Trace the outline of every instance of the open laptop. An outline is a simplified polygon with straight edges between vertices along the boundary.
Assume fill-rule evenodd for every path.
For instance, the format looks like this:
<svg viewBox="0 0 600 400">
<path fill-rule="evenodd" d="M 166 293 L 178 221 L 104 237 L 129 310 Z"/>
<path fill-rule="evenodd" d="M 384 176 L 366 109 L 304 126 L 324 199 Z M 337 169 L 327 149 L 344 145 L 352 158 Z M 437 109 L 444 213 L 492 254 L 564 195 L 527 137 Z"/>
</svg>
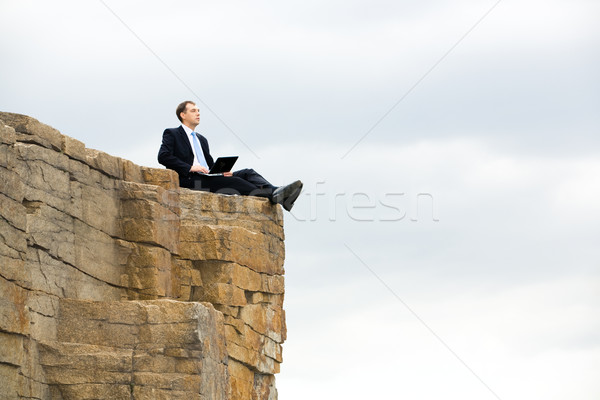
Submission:
<svg viewBox="0 0 600 400">
<path fill-rule="evenodd" d="M 225 172 L 229 172 L 238 159 L 238 156 L 228 156 L 224 157 L 219 157 L 214 163 L 212 167 L 206 175 L 209 176 L 217 176 L 221 175 Z"/>
</svg>

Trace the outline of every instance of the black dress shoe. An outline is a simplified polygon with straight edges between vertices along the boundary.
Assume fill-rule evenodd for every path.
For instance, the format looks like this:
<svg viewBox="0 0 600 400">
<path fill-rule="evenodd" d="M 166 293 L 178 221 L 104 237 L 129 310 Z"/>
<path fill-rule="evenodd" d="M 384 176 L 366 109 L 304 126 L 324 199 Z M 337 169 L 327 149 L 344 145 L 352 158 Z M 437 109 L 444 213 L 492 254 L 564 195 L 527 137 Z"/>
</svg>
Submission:
<svg viewBox="0 0 600 400">
<path fill-rule="evenodd" d="M 284 200 L 282 204 L 283 208 L 289 212 L 292 208 L 296 200 L 301 192 L 303 185 L 300 181 L 300 186 L 288 197 Z"/>
<path fill-rule="evenodd" d="M 290 211 L 295 201 L 299 195 L 303 186 L 302 181 L 299 180 L 287 185 L 279 187 L 273 191 L 271 198 L 272 203 L 281 204 L 288 211 Z"/>
</svg>

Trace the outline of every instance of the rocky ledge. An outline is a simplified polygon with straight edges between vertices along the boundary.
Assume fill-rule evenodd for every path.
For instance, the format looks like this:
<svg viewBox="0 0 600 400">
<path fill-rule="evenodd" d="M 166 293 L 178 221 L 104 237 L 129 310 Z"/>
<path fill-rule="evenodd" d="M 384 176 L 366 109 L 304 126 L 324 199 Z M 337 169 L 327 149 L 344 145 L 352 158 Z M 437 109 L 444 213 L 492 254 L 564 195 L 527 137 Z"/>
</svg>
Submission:
<svg viewBox="0 0 600 400">
<path fill-rule="evenodd" d="M 218 195 L 179 188 L 175 172 L 138 166 L 131 162 L 90 148 L 29 116 L 0 112 L 0 399 L 277 399 L 274 374 L 279 372 L 286 331 L 283 307 L 284 285 L 284 234 L 281 208 L 259 198 Z"/>
</svg>

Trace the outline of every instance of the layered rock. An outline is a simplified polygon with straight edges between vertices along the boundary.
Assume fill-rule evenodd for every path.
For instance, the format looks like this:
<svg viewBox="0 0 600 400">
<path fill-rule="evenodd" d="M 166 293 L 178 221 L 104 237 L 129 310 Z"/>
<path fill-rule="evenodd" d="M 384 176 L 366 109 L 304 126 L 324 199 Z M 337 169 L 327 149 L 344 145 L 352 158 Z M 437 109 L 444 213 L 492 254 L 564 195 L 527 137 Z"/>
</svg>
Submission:
<svg viewBox="0 0 600 400">
<path fill-rule="evenodd" d="M 0 112 L 0 398 L 77 399 L 99 398 L 156 399 L 163 398 L 234 399 L 276 399 L 274 379 L 282 360 L 280 348 L 286 337 L 284 307 L 284 239 L 281 209 L 260 198 L 218 195 L 179 188 L 174 171 L 141 167 L 129 161 L 87 148 L 83 144 L 27 116 Z"/>
</svg>

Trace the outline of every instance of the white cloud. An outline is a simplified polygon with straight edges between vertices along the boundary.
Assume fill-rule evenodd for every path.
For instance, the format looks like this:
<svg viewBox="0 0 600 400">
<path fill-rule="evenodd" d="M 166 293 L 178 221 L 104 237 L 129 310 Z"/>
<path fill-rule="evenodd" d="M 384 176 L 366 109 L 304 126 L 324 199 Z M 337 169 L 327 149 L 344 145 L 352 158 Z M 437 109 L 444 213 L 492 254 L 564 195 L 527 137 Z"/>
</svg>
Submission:
<svg viewBox="0 0 600 400">
<path fill-rule="evenodd" d="M 400 296 L 475 374 L 501 398 L 522 399 L 540 398 L 556 400 L 571 396 L 583 399 L 594 399 L 600 392 L 595 377 L 600 372 L 595 361 L 600 354 L 597 340 L 591 340 L 598 327 L 595 311 L 600 302 L 596 294 L 600 280 L 572 279 L 520 286 L 515 289 L 487 291 L 483 288 L 429 287 L 426 281 L 401 282 L 409 276 L 402 276 L 399 281 L 389 282 Z M 277 382 L 281 396 L 289 399 L 342 397 L 347 399 L 376 398 L 421 398 L 476 399 L 495 398 L 491 392 L 394 297 L 365 270 L 362 284 L 338 286 L 320 294 L 321 306 L 299 323 L 290 322 L 290 334 L 284 353 L 286 362 Z M 306 307 L 299 299 L 288 305 L 288 319 L 293 318 L 294 309 Z M 581 331 L 589 334 L 588 342 L 579 344 Z M 302 298 L 314 299 L 314 292 L 308 291 Z"/>
<path fill-rule="evenodd" d="M 282 398 L 384 398 L 390 397 L 478 399 L 495 397 L 423 327 L 367 268 L 371 269 L 401 298 L 502 398 L 526 399 L 535 398 L 560 399 L 568 395 L 591 400 L 600 393 L 596 383 L 598 350 L 596 309 L 600 303 L 597 293 L 600 280 L 593 263 L 599 258 L 595 243 L 574 239 L 597 232 L 599 217 L 575 221 L 559 217 L 569 215 L 569 204 L 556 204 L 556 188 L 577 186 L 595 174 L 595 159 L 555 158 L 504 153 L 480 141 L 459 139 L 422 142 L 404 146 L 365 145 L 343 161 L 330 163 L 324 171 L 321 167 L 334 147 L 296 144 L 289 148 L 260 149 L 266 159 L 293 165 L 309 152 L 315 164 L 304 165 L 302 176 L 314 192 L 314 181 L 325 180 L 330 191 L 318 200 L 321 208 L 331 193 L 361 191 L 375 198 L 387 190 L 413 191 L 428 189 L 439 203 L 440 221 L 356 222 L 342 212 L 336 222 L 327 220 L 329 209 L 318 210 L 316 221 L 296 221 L 288 215 L 286 308 L 290 335 L 284 351 L 286 361 L 278 381 Z M 309 215 L 311 195 L 299 199 L 297 215 Z M 353 165 L 379 165 L 384 173 L 367 173 L 362 169 L 352 169 Z M 579 209 L 583 213 L 596 209 L 591 201 Z M 360 261 L 344 247 L 345 243 L 360 257 Z M 349 197 L 340 199 L 342 208 Z"/>
</svg>

